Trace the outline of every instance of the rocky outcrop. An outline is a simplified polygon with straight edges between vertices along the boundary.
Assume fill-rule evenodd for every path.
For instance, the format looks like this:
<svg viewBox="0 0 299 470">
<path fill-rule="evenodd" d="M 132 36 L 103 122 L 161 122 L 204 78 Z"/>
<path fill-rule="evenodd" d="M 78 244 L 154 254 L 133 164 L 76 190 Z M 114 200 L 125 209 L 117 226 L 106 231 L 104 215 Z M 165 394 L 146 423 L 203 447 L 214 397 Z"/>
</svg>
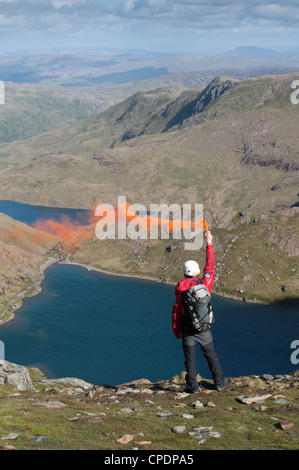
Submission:
<svg viewBox="0 0 299 470">
<path fill-rule="evenodd" d="M 169 105 L 164 114 L 164 116 L 173 114 L 173 118 L 169 119 L 165 127 L 164 132 L 170 129 L 187 125 L 189 126 L 203 122 L 210 117 L 216 117 L 220 113 L 216 110 L 210 111 L 210 107 L 223 95 L 228 92 L 231 88 L 240 82 L 237 80 L 221 77 L 217 77 L 203 90 L 199 90 L 197 95 L 193 98 L 193 92 L 189 92 L 190 100 L 186 102 L 184 106 L 179 107 L 178 105 L 181 101 L 181 97 L 178 97 L 174 102 Z M 171 109 L 179 109 L 175 114 Z M 187 96 L 186 93 L 183 95 Z"/>
<path fill-rule="evenodd" d="M 248 166 L 253 166 L 268 167 L 272 166 L 279 170 L 286 172 L 295 172 L 299 170 L 298 157 L 298 151 L 289 146 L 284 143 L 280 143 L 274 142 L 270 139 L 264 136 L 260 137 L 255 136 L 247 139 L 243 144 L 243 156 L 241 160 L 241 163 Z"/>
<path fill-rule="evenodd" d="M 33 386 L 32 381 L 30 377 L 29 371 L 23 366 L 11 363 L 4 360 L 0 360 L 0 384 L 8 384 L 17 386 L 18 389 L 22 391 L 29 390 L 34 390 Z"/>
<path fill-rule="evenodd" d="M 53 379 L 43 379 L 39 382 L 46 385 L 60 384 L 72 387 L 78 387 L 84 389 L 82 390 L 87 390 L 93 388 L 94 385 L 87 382 L 81 379 L 77 378 L 69 377 L 65 377 L 67 378 Z"/>
</svg>

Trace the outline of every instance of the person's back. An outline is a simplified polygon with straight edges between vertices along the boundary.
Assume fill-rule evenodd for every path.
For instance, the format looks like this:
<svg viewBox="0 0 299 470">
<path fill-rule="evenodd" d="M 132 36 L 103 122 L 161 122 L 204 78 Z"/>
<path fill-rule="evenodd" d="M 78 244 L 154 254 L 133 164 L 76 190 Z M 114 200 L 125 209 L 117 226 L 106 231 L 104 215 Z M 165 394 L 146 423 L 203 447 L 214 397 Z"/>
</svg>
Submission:
<svg viewBox="0 0 299 470">
<path fill-rule="evenodd" d="M 180 336 L 181 328 L 181 323 L 183 319 L 182 300 L 183 302 L 183 293 L 191 287 L 201 280 L 210 293 L 211 293 L 215 277 L 215 256 L 212 241 L 213 237 L 210 231 L 207 236 L 206 262 L 202 279 L 199 277 L 200 269 L 196 261 L 191 260 L 186 262 L 183 267 L 184 277 L 176 284 L 175 293 L 176 301 L 173 307 L 172 317 L 173 323 L 173 330 L 177 340 Z"/>
<path fill-rule="evenodd" d="M 182 336 L 182 342 L 185 359 L 185 364 L 187 373 L 186 378 L 186 392 L 193 393 L 198 390 L 198 383 L 196 379 L 197 374 L 196 363 L 196 342 L 200 345 L 206 359 L 215 383 L 217 390 L 221 390 L 226 384 L 225 378 L 217 356 L 215 351 L 213 338 L 210 327 L 200 331 L 195 330 L 190 323 L 184 311 L 185 292 L 200 281 L 201 281 L 211 295 L 211 292 L 215 277 L 215 259 L 214 250 L 212 242 L 212 234 L 209 232 L 206 237 L 207 241 L 206 260 L 203 277 L 199 278 L 200 270 L 198 264 L 193 260 L 188 261 L 183 265 L 184 278 L 178 282 L 175 288 L 175 301 L 172 312 L 172 328 L 177 340 Z"/>
</svg>

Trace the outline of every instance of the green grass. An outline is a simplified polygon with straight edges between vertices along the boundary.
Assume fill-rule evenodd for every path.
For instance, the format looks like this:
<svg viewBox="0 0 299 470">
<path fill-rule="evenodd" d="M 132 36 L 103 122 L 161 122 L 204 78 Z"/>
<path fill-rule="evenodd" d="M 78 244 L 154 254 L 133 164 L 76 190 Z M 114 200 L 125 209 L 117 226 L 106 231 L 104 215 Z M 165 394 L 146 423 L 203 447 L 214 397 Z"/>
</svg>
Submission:
<svg viewBox="0 0 299 470">
<path fill-rule="evenodd" d="M 259 394 L 266 393 L 260 387 L 266 385 L 262 380 L 240 378 L 234 382 L 222 393 L 212 392 L 208 395 L 201 392 L 196 396 L 189 396 L 177 401 L 177 392 L 164 389 L 165 393 L 159 394 L 158 389 L 163 390 L 164 382 L 135 388 L 152 388 L 153 394 L 131 393 L 116 396 L 120 403 L 112 404 L 115 391 L 104 388 L 95 394 L 93 398 L 88 398 L 82 393 L 76 393 L 70 386 L 56 385 L 61 389 L 61 393 L 45 389 L 39 382 L 35 382 L 35 387 L 39 392 L 21 392 L 21 396 L 8 396 L 16 391 L 14 387 L 7 385 L 0 386 L 1 411 L 1 436 L 14 432 L 22 434 L 14 441 L 6 441 L 18 449 L 47 450 L 82 449 L 128 450 L 136 446 L 151 450 L 234 450 L 257 449 L 261 447 L 276 447 L 289 450 L 298 449 L 299 439 L 297 434 L 299 422 L 296 406 L 279 405 L 274 403 L 275 394 L 281 394 L 294 404 L 298 403 L 298 384 L 292 387 L 283 382 L 278 383 L 282 390 L 273 386 L 270 391 L 273 396 L 265 401 L 266 411 L 255 411 L 256 404 L 246 405 L 238 403 L 235 399 L 237 395 L 252 392 Z M 212 426 L 213 430 L 222 433 L 220 438 L 209 437 L 201 446 L 189 433 L 195 426 Z M 38 402 L 56 400 L 65 403 L 66 407 L 58 409 L 47 409 L 34 404 Z M 124 446 L 117 444 L 116 440 L 126 433 L 135 436 L 132 442 Z M 284 432 L 277 424 L 284 419 L 294 423 L 294 427 Z M 183 434 L 173 434 L 172 428 L 179 425 L 187 426 Z M 205 406 L 196 411 L 189 405 L 199 399 Z M 158 418 L 157 413 L 162 411 L 171 411 L 171 415 L 165 419 Z M 131 408 L 142 407 L 130 414 L 123 414 L 122 408 Z M 44 436 L 48 439 L 40 443 L 34 441 L 35 436 Z M 194 418 L 190 420 L 182 417 L 183 413 L 192 414 Z M 30 370 L 36 381 L 39 377 L 38 371 Z M 138 445 L 137 441 L 151 441 L 146 446 Z M 214 403 L 216 407 L 207 407 L 209 400 Z M 68 395 L 66 390 L 73 390 L 74 395 Z M 5 441 L 0 441 L 0 445 L 5 446 Z M 88 415 L 92 412 L 96 417 Z M 177 406 L 184 403 L 185 407 Z"/>
</svg>

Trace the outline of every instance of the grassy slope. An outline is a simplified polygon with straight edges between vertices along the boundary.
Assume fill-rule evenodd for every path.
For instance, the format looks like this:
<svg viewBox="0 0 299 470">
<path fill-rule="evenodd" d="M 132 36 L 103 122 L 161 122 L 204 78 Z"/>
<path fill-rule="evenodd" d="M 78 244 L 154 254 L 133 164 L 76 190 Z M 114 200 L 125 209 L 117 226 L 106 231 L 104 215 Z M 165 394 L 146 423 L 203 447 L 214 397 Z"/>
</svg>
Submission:
<svg viewBox="0 0 299 470">
<path fill-rule="evenodd" d="M 265 447 L 292 450 L 298 449 L 298 429 L 299 423 L 296 408 L 298 401 L 298 381 L 281 380 L 268 382 L 258 377 L 242 377 L 230 380 L 229 388 L 220 393 L 210 390 L 202 391 L 197 395 L 179 399 L 179 393 L 183 390 L 184 380 L 183 376 L 176 377 L 169 381 L 162 381 L 154 384 L 132 385 L 139 393 L 127 393 L 123 395 L 115 395 L 116 389 L 101 386 L 93 388 L 92 397 L 87 397 L 84 392 L 65 384 L 42 384 L 37 376 L 37 371 L 32 370 L 35 380 L 34 384 L 36 391 L 24 391 L 14 396 L 13 393 L 18 392 L 13 386 L 0 385 L 1 409 L 1 437 L 13 433 L 21 434 L 15 440 L 1 439 L 0 445 L 5 449 L 12 445 L 19 450 L 115 450 L 130 450 L 134 447 L 151 451 L 160 450 L 188 451 L 205 450 L 254 450 Z M 221 433 L 220 438 L 211 437 L 201 444 L 188 433 L 196 426 L 212 426 L 213 430 Z M 262 403 L 264 410 L 255 409 L 261 404 L 244 405 L 236 401 L 237 395 L 257 395 L 272 394 Z M 121 445 L 115 441 L 125 434 L 131 434 L 134 438 L 129 444 Z M 45 408 L 38 404 L 57 401 L 66 405 L 61 408 Z M 289 421 L 295 425 L 290 429 L 283 431 L 278 424 L 283 421 Z M 173 426 L 183 425 L 187 429 L 181 434 L 172 433 Z M 196 410 L 190 405 L 199 399 L 203 404 L 203 408 Z M 156 413 L 168 411 L 172 414 L 163 420 Z M 282 397 L 291 403 L 280 404 L 275 401 Z M 185 413 L 193 415 L 193 419 L 187 419 L 181 416 Z M 46 439 L 42 442 L 34 441 L 37 436 L 42 436 Z M 124 408 L 135 409 L 128 414 L 123 413 Z M 151 393 L 140 393 L 144 389 L 151 390 Z M 207 406 L 210 401 L 215 406 Z"/>
<path fill-rule="evenodd" d="M 114 101 L 111 99 L 102 98 L 97 92 L 85 91 L 78 92 L 52 85 L 15 84 L 10 82 L 5 82 L 5 105 L 1 106 L 0 111 L 0 142 L 10 142 L 16 140 L 23 140 L 52 129 L 68 126 L 81 119 L 85 119 L 108 108 Z"/>
</svg>

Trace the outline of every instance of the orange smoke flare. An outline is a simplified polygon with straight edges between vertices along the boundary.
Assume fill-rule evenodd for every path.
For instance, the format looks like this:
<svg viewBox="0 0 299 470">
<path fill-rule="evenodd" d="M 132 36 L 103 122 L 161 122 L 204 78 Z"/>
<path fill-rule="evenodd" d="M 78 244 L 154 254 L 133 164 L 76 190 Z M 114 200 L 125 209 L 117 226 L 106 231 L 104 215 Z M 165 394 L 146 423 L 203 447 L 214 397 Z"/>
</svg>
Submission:
<svg viewBox="0 0 299 470">
<path fill-rule="evenodd" d="M 61 217 L 59 221 L 51 219 L 43 220 L 38 220 L 33 226 L 38 230 L 53 235 L 60 239 L 64 247 L 73 249 L 79 246 L 82 242 L 91 240 L 96 238 L 95 233 L 95 224 L 104 218 L 108 222 L 113 220 L 117 226 L 119 220 L 125 220 L 126 224 L 135 219 L 139 215 L 133 212 L 130 204 L 126 202 L 118 205 L 111 214 L 104 212 L 102 216 L 95 216 L 95 208 L 101 204 L 99 203 L 95 204 L 93 208 L 88 211 L 87 218 L 87 224 L 80 223 L 79 221 L 73 222 L 71 218 L 65 215 Z M 148 231 L 154 228 L 163 227 L 171 233 L 178 229 L 185 229 L 194 230 L 198 228 L 205 229 L 208 234 L 208 228 L 205 219 L 201 219 L 196 222 L 178 219 L 166 219 L 149 214 L 146 214 L 138 217 L 138 225 L 142 228 Z"/>
<path fill-rule="evenodd" d="M 51 219 L 43 220 L 39 220 L 35 222 L 34 226 L 37 230 L 51 234 L 58 238 L 61 242 L 64 247 L 72 249 L 79 245 L 80 242 L 86 241 L 90 240 L 94 238 L 94 231 L 91 225 L 83 225 L 78 222 L 74 222 L 67 216 L 63 216 L 59 221 Z"/>
</svg>

